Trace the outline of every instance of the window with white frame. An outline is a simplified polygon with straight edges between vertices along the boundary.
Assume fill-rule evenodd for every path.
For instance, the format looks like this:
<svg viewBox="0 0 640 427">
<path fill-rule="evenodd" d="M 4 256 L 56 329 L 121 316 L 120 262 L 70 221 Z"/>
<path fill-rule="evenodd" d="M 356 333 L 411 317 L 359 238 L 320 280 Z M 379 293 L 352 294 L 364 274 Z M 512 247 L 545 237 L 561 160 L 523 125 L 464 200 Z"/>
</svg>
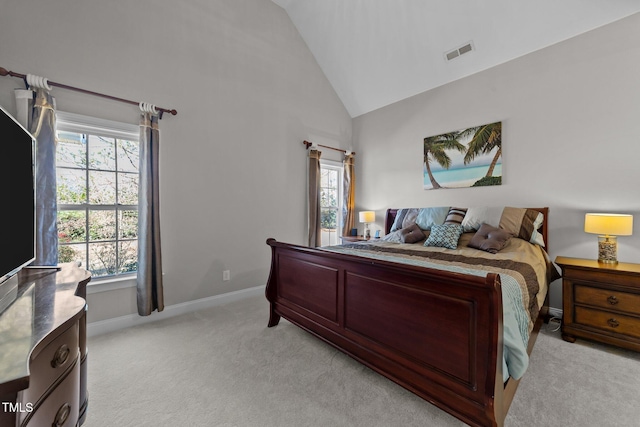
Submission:
<svg viewBox="0 0 640 427">
<path fill-rule="evenodd" d="M 321 246 L 326 246 L 340 244 L 341 229 L 342 221 L 341 215 L 342 209 L 343 175 L 343 167 L 341 163 L 321 159 L 320 201 L 321 211 Z"/>
<path fill-rule="evenodd" d="M 137 126 L 66 113 L 57 112 L 57 144 L 56 155 L 58 212 L 57 219 L 59 246 L 59 262 L 79 262 L 92 273 L 92 277 L 105 277 L 135 273 L 137 269 L 138 238 L 137 234 L 138 216 L 139 150 L 139 130 Z"/>
</svg>

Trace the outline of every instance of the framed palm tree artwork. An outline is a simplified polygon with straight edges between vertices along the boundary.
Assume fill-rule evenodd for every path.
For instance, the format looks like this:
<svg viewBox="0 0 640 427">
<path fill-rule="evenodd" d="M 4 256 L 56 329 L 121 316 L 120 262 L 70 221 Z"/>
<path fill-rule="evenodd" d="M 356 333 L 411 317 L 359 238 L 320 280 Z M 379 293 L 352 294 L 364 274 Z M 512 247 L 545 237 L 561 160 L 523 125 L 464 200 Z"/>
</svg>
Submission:
<svg viewBox="0 0 640 427">
<path fill-rule="evenodd" d="M 501 185 L 502 179 L 502 166 L 501 121 L 424 138 L 423 184 L 425 189 L 462 188 L 484 186 Z"/>
</svg>

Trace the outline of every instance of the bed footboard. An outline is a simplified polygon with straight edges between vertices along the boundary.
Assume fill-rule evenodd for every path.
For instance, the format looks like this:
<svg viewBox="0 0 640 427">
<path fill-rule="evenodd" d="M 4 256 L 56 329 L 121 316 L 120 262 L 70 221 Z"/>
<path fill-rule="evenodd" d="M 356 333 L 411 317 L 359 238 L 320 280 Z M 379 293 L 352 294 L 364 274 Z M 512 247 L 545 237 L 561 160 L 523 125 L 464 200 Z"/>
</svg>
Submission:
<svg viewBox="0 0 640 427">
<path fill-rule="evenodd" d="M 468 424 L 475 426 L 500 426 L 504 422 L 502 367 L 502 300 L 499 276 L 495 274 L 480 277 L 368 259 L 282 243 L 270 239 L 266 242 L 272 249 L 271 270 L 266 289 L 266 296 L 270 304 L 269 327 L 277 325 L 281 316 L 330 344 L 381 374 Z"/>
</svg>

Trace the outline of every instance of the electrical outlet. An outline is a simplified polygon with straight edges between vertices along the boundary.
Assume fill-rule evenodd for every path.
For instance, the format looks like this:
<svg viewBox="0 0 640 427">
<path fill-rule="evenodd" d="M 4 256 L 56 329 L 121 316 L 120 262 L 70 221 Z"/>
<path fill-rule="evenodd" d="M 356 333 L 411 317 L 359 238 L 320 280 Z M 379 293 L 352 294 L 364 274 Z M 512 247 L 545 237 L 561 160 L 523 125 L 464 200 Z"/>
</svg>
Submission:
<svg viewBox="0 0 640 427">
<path fill-rule="evenodd" d="M 223 281 L 229 281 L 230 279 L 230 270 L 224 270 L 223 273 Z"/>
</svg>

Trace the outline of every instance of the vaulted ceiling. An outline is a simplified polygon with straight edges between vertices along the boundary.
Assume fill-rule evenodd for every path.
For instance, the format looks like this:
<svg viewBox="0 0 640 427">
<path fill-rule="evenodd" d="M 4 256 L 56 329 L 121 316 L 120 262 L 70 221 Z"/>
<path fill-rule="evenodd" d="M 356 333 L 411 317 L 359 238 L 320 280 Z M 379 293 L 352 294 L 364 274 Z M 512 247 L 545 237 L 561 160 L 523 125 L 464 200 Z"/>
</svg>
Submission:
<svg viewBox="0 0 640 427">
<path fill-rule="evenodd" d="M 355 117 L 395 102 L 516 58 L 633 14 L 640 12 L 640 0 L 342 0 L 271 0 L 285 9 L 351 116 Z M 470 43 L 472 50 L 451 60 L 446 59 L 447 53 Z"/>
</svg>

